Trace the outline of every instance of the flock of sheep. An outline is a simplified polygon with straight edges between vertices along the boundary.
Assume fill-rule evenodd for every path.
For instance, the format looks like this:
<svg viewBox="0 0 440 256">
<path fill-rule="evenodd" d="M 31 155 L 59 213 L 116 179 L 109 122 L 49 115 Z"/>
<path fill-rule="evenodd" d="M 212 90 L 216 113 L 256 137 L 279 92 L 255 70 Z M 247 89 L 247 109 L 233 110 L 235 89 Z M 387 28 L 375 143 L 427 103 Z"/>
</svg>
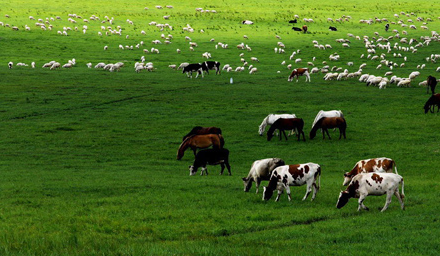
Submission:
<svg viewBox="0 0 440 256">
<path fill-rule="evenodd" d="M 436 63 L 440 55 L 435 53 L 424 57 L 425 62 L 413 67 L 417 70 L 404 77 L 394 76 L 394 70 L 405 67 L 408 59 L 418 55 L 418 49 L 427 47 L 433 42 L 439 42 L 440 36 L 436 31 L 431 31 L 426 35 L 415 38 L 411 38 L 405 29 L 414 30 L 420 29 L 428 31 L 428 22 L 433 22 L 432 18 L 415 17 L 415 13 L 407 14 L 403 12 L 394 15 L 395 21 L 390 21 L 386 18 L 363 19 L 359 21 L 361 24 L 388 23 L 386 27 L 387 32 L 390 25 L 394 28 L 386 37 L 375 31 L 373 36 L 358 36 L 348 33 L 346 38 L 339 38 L 334 41 L 341 46 L 337 48 L 342 54 L 345 48 L 350 48 L 356 40 L 363 44 L 366 52 L 360 55 L 358 61 L 361 63 L 356 70 L 350 71 L 348 69 L 354 68 L 356 60 L 346 61 L 347 68 L 330 64 L 333 62 L 340 63 L 342 59 L 340 54 L 328 43 L 320 43 L 316 40 L 312 41 L 313 47 L 320 50 L 332 51 L 328 56 L 328 60 L 319 60 L 315 57 L 303 57 L 299 58 L 303 51 L 299 49 L 293 51 L 289 58 L 281 62 L 282 68 L 291 69 L 295 66 L 307 64 L 310 69 L 310 74 L 323 73 L 323 80 L 342 80 L 356 78 L 361 82 L 383 88 L 394 83 L 398 86 L 410 86 L 411 82 L 420 75 L 420 70 L 424 69 L 428 63 Z M 89 26 L 100 25 L 100 29 L 97 33 L 98 37 L 116 35 L 126 39 L 130 38 L 129 33 L 123 37 L 125 29 L 120 25 L 115 25 L 115 18 L 106 16 L 103 18 L 93 15 L 86 19 L 76 14 L 69 14 L 67 20 L 73 27 L 57 25 L 63 18 L 59 16 L 42 19 L 29 16 L 30 21 L 36 21 L 35 26 L 44 31 L 52 31 L 59 27 L 57 34 L 67 36 L 72 31 L 89 33 Z M 188 35 L 197 35 L 197 33 L 205 33 L 204 29 L 197 30 L 187 24 L 179 29 L 167 23 L 151 21 L 148 26 L 155 26 L 161 33 L 160 38 L 151 40 L 152 48 L 147 47 L 144 41 L 131 45 L 118 44 L 117 50 L 143 50 L 139 61 L 134 64 L 134 71 L 138 73 L 144 70 L 152 71 L 156 69 L 152 62 L 146 62 L 145 54 L 159 54 L 161 45 L 170 45 L 174 38 L 171 33 L 178 31 L 187 34 L 184 39 L 188 44 L 188 50 L 193 53 L 199 45 Z M 249 74 L 255 74 L 258 70 L 254 65 L 260 63 L 258 57 L 252 56 L 249 61 L 245 59 L 245 54 L 252 52 L 251 46 L 242 42 L 235 47 L 239 52 L 240 64 L 234 67 L 230 64 L 224 64 L 222 70 L 226 72 L 240 72 L 248 70 Z M 90 61 L 86 64 L 88 68 L 103 69 L 111 72 L 120 70 L 128 61 L 122 62 L 108 63 L 100 62 L 94 65 Z M 63 64 L 56 61 L 51 61 L 41 66 L 52 70 L 63 68 L 72 68 L 76 66 L 76 62 L 74 58 Z M 274 54 L 286 54 L 286 45 L 281 40 L 281 36 L 275 35 L 278 41 L 274 50 Z M 344 22 L 353 20 L 350 16 L 343 16 L 337 19 L 327 18 L 326 22 L 332 24 L 339 23 L 342 27 Z M 230 48 L 228 43 L 218 42 L 212 37 L 213 51 Z M 205 50 L 198 58 L 194 55 L 194 59 L 211 59 L 213 54 Z M 364 68 L 373 65 L 379 74 L 366 74 Z M 13 32 L 21 28 L 0 21 L 0 26 L 7 28 L 12 28 Z M 168 64 L 169 69 L 181 69 L 186 63 L 179 64 Z M 196 8 L 195 12 L 208 13 L 218 13 L 214 10 L 205 10 L 201 8 Z M 254 22 L 245 19 L 241 24 L 253 26 Z M 314 23 L 314 19 L 304 18 L 304 23 Z M 127 19 L 126 26 L 133 26 L 134 21 Z M 15 66 L 29 66 L 23 62 L 17 62 Z M 105 45 L 103 51 L 116 48 Z M 13 68 L 15 62 L 9 61 L 8 67 Z M 163 20 L 169 20 L 171 15 L 164 15 Z M 27 24 L 23 26 L 26 31 L 31 31 Z M 248 35 L 243 35 L 244 41 L 249 39 Z M 141 35 L 146 35 L 145 30 L 140 30 Z M 173 6 L 167 5 L 166 8 L 173 10 Z M 156 9 L 163 9 L 163 6 L 155 6 Z M 176 49 L 177 54 L 181 53 L 182 49 Z M 35 68 L 36 64 L 32 62 L 30 67 Z M 299 15 L 295 15 L 295 19 L 299 19 Z M 302 59 L 311 58 L 307 62 Z M 402 27 L 401 32 L 396 27 Z M 440 72 L 440 66 L 435 70 Z M 4 17 L 10 19 L 9 14 Z M 416 27 L 415 22 L 421 24 Z M 82 21 L 83 25 L 77 25 Z M 282 73 L 279 69 L 276 73 Z M 418 85 L 426 85 L 422 82 Z M 286 64 L 290 61 L 295 63 Z"/>
</svg>

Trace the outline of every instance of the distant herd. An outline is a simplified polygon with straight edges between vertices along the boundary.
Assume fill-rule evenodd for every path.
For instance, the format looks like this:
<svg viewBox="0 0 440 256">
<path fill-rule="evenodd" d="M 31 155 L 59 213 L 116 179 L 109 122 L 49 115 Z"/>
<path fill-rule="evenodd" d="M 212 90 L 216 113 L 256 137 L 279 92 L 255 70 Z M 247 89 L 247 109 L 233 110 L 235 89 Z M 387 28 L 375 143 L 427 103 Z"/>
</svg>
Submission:
<svg viewBox="0 0 440 256">
<path fill-rule="evenodd" d="M 347 186 L 346 190 L 340 192 L 336 207 L 341 208 L 347 203 L 350 198 L 358 198 L 358 210 L 369 210 L 363 203 L 368 195 L 386 195 L 386 202 L 381 211 L 385 211 L 391 202 L 392 195 L 396 196 L 403 211 L 404 207 L 404 182 L 402 177 L 398 175 L 395 160 L 384 157 L 361 160 L 355 164 L 352 170 L 343 174 L 343 185 Z M 287 164 L 281 158 L 268 158 L 254 161 L 247 177 L 242 178 L 245 192 L 249 192 L 254 181 L 256 185 L 256 193 L 258 194 L 261 181 L 268 180 L 268 185 L 263 188 L 263 200 L 269 200 L 277 191 L 277 202 L 285 189 L 290 202 L 291 198 L 290 186 L 298 186 L 307 185 L 306 192 L 302 200 L 306 200 L 311 192 L 313 201 L 320 188 L 321 166 L 315 163 L 293 164 Z M 224 147 L 225 142 L 220 127 L 206 127 L 196 126 L 184 137 L 177 153 L 177 160 L 182 159 L 185 149 L 192 148 L 195 158 L 193 164 L 189 166 L 191 176 L 196 174 L 201 167 L 201 175 L 208 174 L 207 165 L 221 165 L 221 175 L 227 167 L 229 175 L 232 175 L 229 160 L 229 150 Z M 269 114 L 263 121 L 259 128 L 259 135 L 263 134 L 266 126 L 271 125 L 267 133 L 267 140 L 271 139 L 275 131 L 279 131 L 280 141 L 283 133 L 286 139 L 285 130 L 296 133 L 299 141 L 301 137 L 305 140 L 303 119 L 297 118 L 295 114 L 283 114 L 279 115 Z M 339 110 L 324 111 L 320 110 L 314 120 L 310 134 L 310 139 L 316 136 L 317 129 L 321 129 L 325 140 L 325 133 L 330 138 L 327 129 L 340 128 L 340 139 L 345 136 L 346 123 L 343 113 Z"/>
</svg>

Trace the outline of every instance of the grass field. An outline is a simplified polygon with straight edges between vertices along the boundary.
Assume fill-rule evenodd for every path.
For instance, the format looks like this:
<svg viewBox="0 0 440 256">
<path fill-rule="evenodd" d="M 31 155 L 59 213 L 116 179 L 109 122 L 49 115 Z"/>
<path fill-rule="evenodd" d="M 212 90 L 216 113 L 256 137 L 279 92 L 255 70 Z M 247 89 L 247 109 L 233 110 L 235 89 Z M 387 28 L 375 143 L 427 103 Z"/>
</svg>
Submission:
<svg viewBox="0 0 440 256">
<path fill-rule="evenodd" d="M 325 63 L 355 72 L 362 63 L 368 63 L 362 72 L 382 76 L 390 69 L 375 69 L 379 62 L 359 57 L 367 54 L 364 42 L 347 35 L 368 36 L 370 41 L 395 36 L 394 29 L 402 36 L 422 42 L 421 36 L 431 36 L 431 31 L 440 31 L 440 21 L 434 7 L 440 2 L 400 1 L 375 2 L 351 1 L 330 3 L 320 0 L 305 4 L 288 1 L 200 1 L 141 4 L 123 1 L 25 1 L 14 0 L 0 4 L 0 22 L 11 26 L 0 26 L 0 135 L 0 255 L 353 255 L 439 255 L 439 179 L 440 153 L 439 114 L 424 114 L 423 105 L 429 97 L 425 88 L 417 85 L 430 75 L 438 76 L 435 71 L 439 64 L 425 59 L 433 54 L 440 54 L 438 40 L 417 48 L 417 52 L 375 50 L 400 66 L 392 70 L 396 76 L 405 77 L 417 69 L 421 73 L 408 89 L 391 84 L 382 90 L 359 82 L 357 78 L 339 81 L 324 81 L 321 73 L 311 75 L 312 83 L 286 81 L 290 73 L 286 65 L 305 66 L 310 62 L 320 69 Z M 369 197 L 364 201 L 371 211 L 357 212 L 357 200 L 353 199 L 339 211 L 335 206 L 342 184 L 344 171 L 350 170 L 358 160 L 375 157 L 390 157 L 396 161 L 399 173 L 405 178 L 405 211 L 401 210 L 395 197 L 387 211 L 380 213 L 386 197 Z M 246 176 L 253 161 L 268 157 L 280 157 L 290 164 L 313 162 L 322 166 L 321 188 L 314 202 L 301 201 L 306 187 L 292 187 L 292 203 L 284 193 L 279 202 L 261 200 L 262 194 L 255 195 L 255 188 L 244 194 L 241 178 Z M 230 155 L 233 176 L 218 176 L 220 166 L 208 166 L 209 176 L 189 176 L 188 168 L 194 158 L 189 150 L 180 162 L 175 157 L 182 138 L 195 125 L 221 127 Z M 258 136 L 258 126 L 268 113 L 294 113 L 305 120 L 306 143 L 291 137 L 287 142 Z M 167 65 L 203 61 L 203 52 L 211 52 L 213 60 L 236 67 L 242 65 L 240 54 L 259 70 L 250 76 L 248 71 L 206 75 L 203 79 L 189 79 L 179 71 L 170 69 Z M 347 140 L 338 140 L 338 132 L 331 132 L 332 140 L 308 137 L 312 121 L 320 109 L 341 109 L 348 123 Z M 303 18 L 312 18 L 307 35 L 292 31 L 288 22 L 295 14 L 300 16 L 298 26 L 304 25 Z M 125 63 L 118 73 L 88 68 L 85 63 L 115 63 L 120 61 Z M 376 18 L 418 26 L 415 30 L 391 23 L 390 31 L 385 32 L 383 23 L 363 24 L 358 21 Z M 54 60 L 64 64 L 74 57 L 77 63 L 72 69 L 51 70 L 40 68 L 44 63 Z M 142 57 L 154 63 L 155 71 L 136 73 L 133 67 Z M 121 27 L 122 35 L 98 36 L 102 26 Z M 49 21 L 54 29 L 42 31 L 29 16 Z M 172 44 L 152 45 L 151 40 L 163 40 L 160 34 L 173 35 Z M 312 40 L 331 45 L 333 49 L 319 50 L 313 46 Z M 173 30 L 147 25 L 152 21 L 171 24 Z M 273 53 L 278 41 L 285 43 L 285 54 Z M 346 15 L 352 18 L 340 23 L 328 23 L 327 18 L 337 19 Z M 296 50 L 303 62 L 296 64 L 288 57 Z M 350 48 L 343 48 L 335 39 L 350 39 Z M 249 45 L 253 51 L 238 50 L 236 46 L 242 42 Z M 118 46 L 135 46 L 141 41 L 145 43 L 139 48 L 119 50 Z M 19 61 L 29 64 L 34 61 L 37 68 L 15 66 Z M 57 35 L 67 25 L 72 28 L 68 36 Z M 191 52 L 185 36 L 199 45 Z M 336 52 L 341 56 L 340 61 L 329 61 L 329 55 Z M 228 49 L 214 49 L 218 42 L 230 44 Z M 68 22 L 68 14 L 82 15 L 73 23 Z M 114 24 L 101 23 L 105 16 L 114 17 Z M 393 37 L 389 44 L 409 47 Z M 158 48 L 161 54 L 143 53 L 152 47 Z M 245 19 L 253 20 L 255 25 L 247 26 L 240 24 Z M 92 15 L 100 17 L 99 21 L 83 22 Z M 182 30 L 188 24 L 195 29 L 194 34 Z M 201 13 L 194 10 L 198 7 L 218 13 Z M 329 25 L 336 25 L 338 32 L 329 32 Z M 257 57 L 261 62 L 251 62 L 250 57 Z M 14 68 L 8 69 L 8 61 L 14 62 Z M 83 25 L 89 26 L 86 33 L 81 32 Z M 425 21 L 429 30 L 420 29 Z M 165 9 L 156 9 L 154 5 L 163 5 Z M 403 57 L 394 57 L 392 53 L 401 53 Z"/>
</svg>

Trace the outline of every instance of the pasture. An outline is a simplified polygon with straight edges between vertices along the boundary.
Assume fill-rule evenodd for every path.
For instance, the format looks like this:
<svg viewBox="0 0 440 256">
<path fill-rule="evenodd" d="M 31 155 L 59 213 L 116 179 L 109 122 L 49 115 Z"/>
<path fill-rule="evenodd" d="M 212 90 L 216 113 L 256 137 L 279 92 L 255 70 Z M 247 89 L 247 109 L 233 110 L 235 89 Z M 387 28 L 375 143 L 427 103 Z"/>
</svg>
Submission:
<svg viewBox="0 0 440 256">
<path fill-rule="evenodd" d="M 440 152 L 439 113 L 424 114 L 423 106 L 430 95 L 419 84 L 430 75 L 440 78 L 436 70 L 440 64 L 431 58 L 431 54 L 440 54 L 440 45 L 436 39 L 425 45 L 422 36 L 431 37 L 431 31 L 440 31 L 440 17 L 433 8 L 439 1 L 372 2 L 350 1 L 335 3 L 319 0 L 308 3 L 285 1 L 174 1 L 147 4 L 115 0 L 111 5 L 106 1 L 25 1 L 13 0 L 0 5 L 0 113 L 1 126 L 0 161 L 0 255 L 351 255 L 355 252 L 360 255 L 437 255 L 439 251 L 439 180 Z M 405 211 L 401 210 L 395 196 L 387 211 L 380 213 L 386 197 L 367 197 L 364 203 L 371 209 L 357 213 L 357 200 L 353 199 L 342 209 L 335 209 L 339 193 L 343 188 L 343 174 L 351 169 L 357 161 L 375 157 L 387 157 L 395 159 L 399 173 L 405 180 Z M 241 178 L 247 175 L 253 160 L 279 156 L 288 164 L 314 162 L 322 167 L 321 187 L 314 201 L 301 201 L 306 186 L 292 187 L 292 202 L 283 194 L 278 202 L 262 200 L 262 190 L 256 195 L 254 185 L 249 193 L 244 192 Z M 376 48 L 376 55 L 384 54 L 384 58 L 399 65 L 391 70 L 396 76 L 407 77 L 414 71 L 420 72 L 408 88 L 389 84 L 383 89 L 360 82 L 359 77 L 340 80 L 323 80 L 324 73 L 311 74 L 311 82 L 305 83 L 305 76 L 288 83 L 289 65 L 306 68 L 308 62 L 321 69 L 325 64 L 355 72 L 363 62 L 367 64 L 362 72 L 382 76 L 389 68 L 376 69 L 381 60 L 368 59 L 363 36 L 376 44 L 380 36 L 390 38 L 391 52 Z M 216 126 L 222 129 L 233 175 L 219 175 L 220 166 L 208 166 L 209 176 L 189 176 L 188 166 L 194 162 L 193 153 L 188 149 L 181 161 L 175 159 L 182 137 L 195 126 Z M 287 141 L 258 135 L 258 126 L 269 113 L 294 113 L 305 122 L 306 142 L 290 136 Z M 249 62 L 243 72 L 223 72 L 217 76 L 213 70 L 203 78 L 192 79 L 167 66 L 184 62 L 202 62 L 205 51 L 211 53 L 212 59 L 236 67 L 243 66 L 242 57 Z M 347 121 L 346 139 L 338 140 L 339 131 L 329 131 L 332 138 L 323 140 L 320 133 L 311 141 L 308 136 L 314 119 L 319 110 L 342 110 Z M 118 73 L 85 66 L 88 62 L 125 63 Z M 76 58 L 76 64 L 72 69 L 43 70 L 42 65 L 53 60 L 63 63 Z M 154 71 L 135 72 L 134 65 L 143 57 L 154 64 Z M 308 25 L 308 33 L 294 32 L 288 21 L 298 14 L 298 26 Z M 333 46 L 325 51 L 314 47 L 313 40 Z M 173 30 L 148 24 L 153 21 L 170 24 Z M 341 38 L 351 40 L 348 49 L 335 41 Z M 395 43 L 404 48 L 422 44 L 416 51 L 394 48 Z M 274 53 L 279 41 L 285 45 L 285 53 Z M 68 21 L 69 13 L 81 16 L 74 24 Z M 171 44 L 165 44 L 161 34 L 172 35 Z M 404 37 L 417 40 L 411 45 L 399 41 Z M 236 49 L 241 43 L 247 44 L 252 51 Z M 329 54 L 340 54 L 340 60 L 330 61 Z M 42 18 L 47 30 L 34 26 Z M 249 74 L 248 65 L 258 67 L 257 73 Z M 122 33 L 105 35 L 109 27 Z M 226 49 L 214 47 L 220 42 L 230 45 Z M 416 29 L 400 26 L 399 20 L 408 25 L 416 25 Z M 190 52 L 189 42 L 195 42 L 199 45 Z M 254 25 L 242 25 L 242 20 L 252 20 Z M 57 33 L 70 26 L 66 36 Z M 358 21 L 373 19 L 371 26 Z M 198 12 L 196 7 L 217 12 Z M 340 22 L 328 22 L 328 18 L 345 20 Z M 336 26 L 339 31 L 329 31 L 328 26 Z M 152 40 L 161 40 L 163 44 L 153 45 Z M 89 19 L 93 14 L 101 19 L 93 21 Z M 315 22 L 306 23 L 302 18 L 310 18 Z M 194 32 L 184 30 L 188 23 Z M 159 49 L 160 53 L 152 53 L 151 47 Z M 111 22 L 101 23 L 106 15 Z M 376 17 L 389 22 L 374 22 Z M 20 61 L 30 66 L 15 66 Z M 392 22 L 388 32 L 383 27 Z M 260 62 L 252 62 L 251 57 L 257 57 Z M 14 63 L 12 69 L 7 68 L 10 61 Z M 288 58 L 295 51 L 295 59 Z"/>
</svg>

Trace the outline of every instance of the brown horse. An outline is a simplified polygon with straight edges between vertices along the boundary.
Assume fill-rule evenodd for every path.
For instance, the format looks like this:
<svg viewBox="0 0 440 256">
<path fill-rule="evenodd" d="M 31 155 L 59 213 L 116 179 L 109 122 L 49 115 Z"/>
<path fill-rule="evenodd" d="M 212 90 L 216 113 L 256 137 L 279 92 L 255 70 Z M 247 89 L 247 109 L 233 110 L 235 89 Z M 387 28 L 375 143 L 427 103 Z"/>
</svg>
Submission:
<svg viewBox="0 0 440 256">
<path fill-rule="evenodd" d="M 292 130 L 296 129 L 297 133 L 298 141 L 300 140 L 301 133 L 305 142 L 305 136 L 303 131 L 304 123 L 303 119 L 299 118 L 279 118 L 272 124 L 267 133 L 267 140 L 270 141 L 273 136 L 275 130 L 277 129 L 280 131 L 279 136 L 280 140 L 282 140 L 282 134 L 280 133 L 283 133 L 286 140 L 287 140 L 287 137 L 285 133 L 285 130 Z"/>
<path fill-rule="evenodd" d="M 223 148 L 224 142 L 222 135 L 212 134 L 208 134 L 204 135 L 194 135 L 190 136 L 183 141 L 180 146 L 177 153 L 177 160 L 180 160 L 184 155 L 184 151 L 190 147 L 193 151 L 195 156 L 196 154 L 196 150 L 202 148 L 207 148 L 211 146 L 213 146 L 213 148 L 219 149 Z"/>
<path fill-rule="evenodd" d="M 345 134 L 346 128 L 346 122 L 344 118 L 340 117 L 324 117 L 320 119 L 319 119 L 313 127 L 310 133 L 310 139 L 313 139 L 316 135 L 316 133 L 318 129 L 322 129 L 323 137 L 324 140 L 325 138 L 325 133 L 326 133 L 330 140 L 331 138 L 329 134 L 328 129 L 339 128 L 340 134 L 339 140 L 343 135 L 345 140 L 346 138 L 346 132 Z"/>
<path fill-rule="evenodd" d="M 198 135 L 215 134 L 222 134 L 222 132 L 220 128 L 216 127 L 209 127 L 195 126 L 188 134 L 183 137 L 183 141 L 188 137 L 192 135 Z"/>
</svg>

